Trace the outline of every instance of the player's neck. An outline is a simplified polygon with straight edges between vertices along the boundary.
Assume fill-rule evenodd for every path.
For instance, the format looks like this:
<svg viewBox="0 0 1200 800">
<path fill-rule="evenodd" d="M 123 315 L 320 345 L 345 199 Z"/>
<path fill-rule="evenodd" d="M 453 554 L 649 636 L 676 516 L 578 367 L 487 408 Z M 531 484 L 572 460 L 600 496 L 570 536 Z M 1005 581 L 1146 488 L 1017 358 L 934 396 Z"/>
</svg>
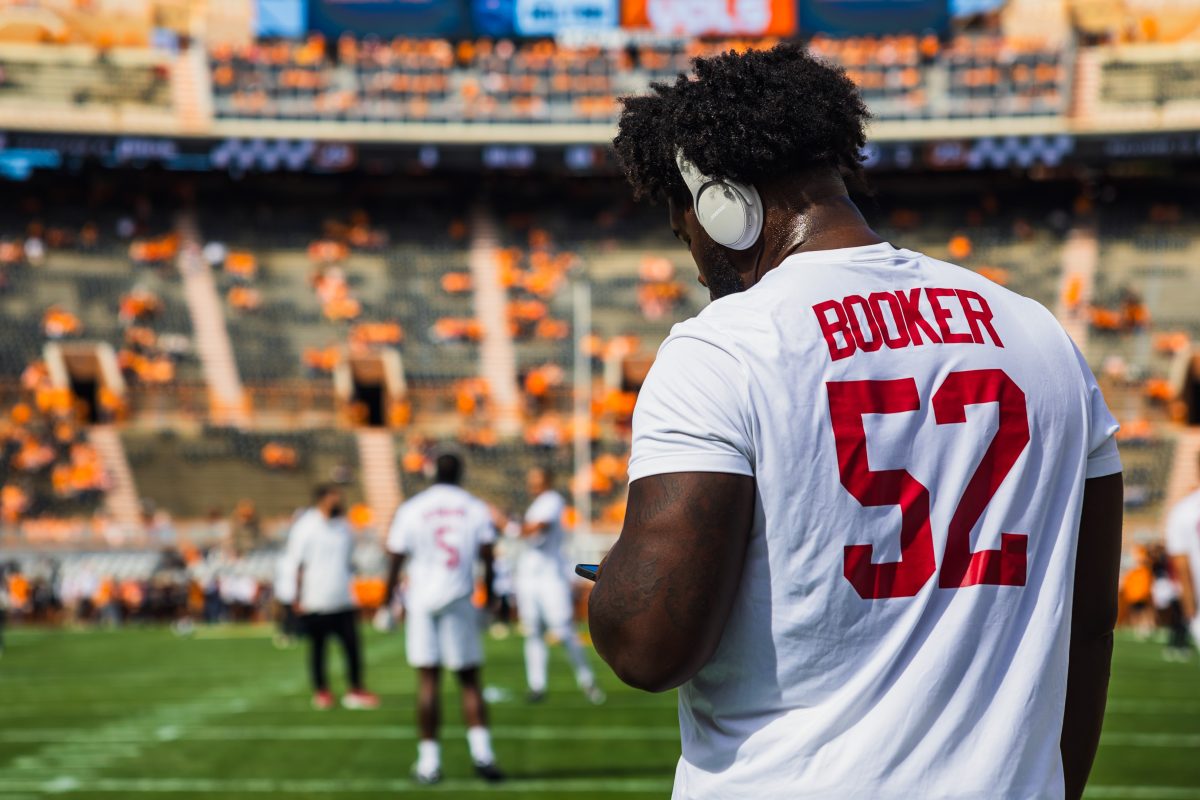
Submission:
<svg viewBox="0 0 1200 800">
<path fill-rule="evenodd" d="M 755 254 L 753 270 L 743 276 L 748 286 L 752 285 L 791 256 L 798 253 L 825 250 L 832 250 L 878 244 L 886 241 L 872 230 L 853 201 L 847 195 L 823 197 L 797 207 L 780 209 L 775 213 L 769 212 L 760 251 Z"/>
<path fill-rule="evenodd" d="M 795 253 L 819 250 L 841 249 L 882 243 L 884 239 L 872 230 L 857 207 L 849 197 L 843 196 L 824 198 L 804 208 L 792 217 L 788 236 L 782 237 L 778 246 L 778 262 Z"/>
</svg>

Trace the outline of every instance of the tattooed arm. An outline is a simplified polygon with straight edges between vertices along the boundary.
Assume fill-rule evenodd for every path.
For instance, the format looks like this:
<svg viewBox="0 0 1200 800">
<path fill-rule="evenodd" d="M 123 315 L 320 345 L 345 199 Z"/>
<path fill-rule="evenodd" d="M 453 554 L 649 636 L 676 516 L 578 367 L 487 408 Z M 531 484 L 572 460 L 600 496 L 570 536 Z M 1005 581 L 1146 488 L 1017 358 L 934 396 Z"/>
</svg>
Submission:
<svg viewBox="0 0 1200 800">
<path fill-rule="evenodd" d="M 753 478 L 725 473 L 690 472 L 653 475 L 634 481 L 630 486 L 625 524 L 619 540 L 604 561 L 589 601 L 589 620 L 592 638 L 598 652 L 626 684 L 653 692 L 666 691 L 687 681 L 709 660 L 719 642 L 737 589 L 754 515 L 755 485 Z"/>
</svg>

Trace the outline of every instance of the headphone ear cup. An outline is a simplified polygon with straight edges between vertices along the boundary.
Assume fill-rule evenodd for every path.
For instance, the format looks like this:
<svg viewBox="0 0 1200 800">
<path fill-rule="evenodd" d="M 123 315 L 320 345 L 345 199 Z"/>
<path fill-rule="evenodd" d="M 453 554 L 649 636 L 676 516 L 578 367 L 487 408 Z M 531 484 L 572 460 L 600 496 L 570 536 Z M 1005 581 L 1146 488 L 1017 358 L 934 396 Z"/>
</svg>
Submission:
<svg viewBox="0 0 1200 800">
<path fill-rule="evenodd" d="M 723 246 L 744 249 L 747 245 L 736 247 L 744 238 L 751 220 L 751 215 L 742 197 L 725 183 L 714 181 L 700 190 L 695 202 L 696 219 L 715 242 Z"/>
</svg>

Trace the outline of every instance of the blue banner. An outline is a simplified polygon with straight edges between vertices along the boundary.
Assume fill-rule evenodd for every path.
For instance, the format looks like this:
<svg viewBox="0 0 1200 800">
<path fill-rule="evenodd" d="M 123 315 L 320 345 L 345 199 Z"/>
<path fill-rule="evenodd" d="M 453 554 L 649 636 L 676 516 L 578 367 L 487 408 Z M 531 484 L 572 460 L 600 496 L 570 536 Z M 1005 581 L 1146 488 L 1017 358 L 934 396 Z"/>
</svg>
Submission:
<svg viewBox="0 0 1200 800">
<path fill-rule="evenodd" d="M 565 30 L 598 30 L 615 28 L 618 24 L 618 0 L 473 0 L 473 17 L 477 34 L 487 36 L 551 37 Z"/>
<path fill-rule="evenodd" d="M 383 37 L 404 36 L 468 36 L 471 32 L 466 0 L 308 0 L 308 29 L 333 37 L 346 33 L 362 36 L 374 34 Z"/>
<path fill-rule="evenodd" d="M 800 32 L 807 37 L 818 32 L 837 36 L 890 34 L 895 33 L 917 33 L 928 30 L 941 32 L 948 29 L 950 20 L 949 0 L 799 0 Z"/>
<path fill-rule="evenodd" d="M 297 39 L 303 36 L 306 31 L 306 12 L 307 0 L 257 0 L 256 35 L 260 37 L 277 37 Z"/>
</svg>

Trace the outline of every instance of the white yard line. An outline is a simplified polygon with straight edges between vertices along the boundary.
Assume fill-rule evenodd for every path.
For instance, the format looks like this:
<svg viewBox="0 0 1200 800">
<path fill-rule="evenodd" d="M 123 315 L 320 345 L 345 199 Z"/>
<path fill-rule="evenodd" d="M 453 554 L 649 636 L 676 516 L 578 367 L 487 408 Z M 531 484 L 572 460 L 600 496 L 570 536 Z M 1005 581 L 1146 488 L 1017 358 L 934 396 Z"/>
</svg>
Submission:
<svg viewBox="0 0 1200 800">
<path fill-rule="evenodd" d="M 417 735 L 412 725 L 326 725 L 218 726 L 202 724 L 200 717 L 221 713 L 222 709 L 208 706 L 208 714 L 188 714 L 175 707 L 169 715 L 154 715 L 164 720 L 160 725 L 148 725 L 143 722 L 117 721 L 103 728 L 80 731 L 70 728 L 38 728 L 0 731 L 0 742 L 75 745 L 92 752 L 103 742 L 113 746 L 170 741 L 327 741 L 414 740 Z M 493 735 L 499 740 L 534 741 L 673 741 L 679 738 L 678 728 L 674 726 L 616 726 L 594 727 L 566 726 L 502 726 L 492 727 Z M 1133 732 L 1115 732 L 1102 735 L 1101 747 L 1200 748 L 1200 734 Z M 450 726 L 444 729 L 445 737 L 465 736 L 465 729 L 459 726 Z"/>
<path fill-rule="evenodd" d="M 60 779 L 45 781 L 0 781 L 0 792 L 91 793 L 115 793 L 119 794 L 152 793 L 156 794 L 195 793 L 222 795 L 233 793 L 294 794 L 327 794 L 339 796 L 354 793 L 404 793 L 413 791 L 416 785 L 407 778 L 381 779 L 217 779 L 195 778 L 135 779 L 98 778 L 84 783 Z M 514 779 L 498 784 L 486 783 L 480 780 L 448 779 L 435 786 L 421 787 L 420 792 L 465 792 L 563 795 L 573 793 L 601 794 L 648 793 L 669 793 L 672 785 L 671 777 L 626 779 L 605 777 L 581 779 Z"/>
<path fill-rule="evenodd" d="M 46 780 L 20 780 L 0 779 L 0 792 L 56 794 L 81 793 L 152 794 L 315 794 L 402 793 L 414 790 L 412 782 L 404 778 L 386 779 L 232 779 L 176 778 L 148 779 L 98 778 L 81 781 L 75 778 L 65 777 Z M 514 779 L 500 784 L 488 784 L 477 780 L 449 779 L 436 786 L 421 788 L 421 792 L 470 792 L 508 794 L 540 794 L 563 795 L 575 793 L 600 794 L 669 793 L 672 783 L 671 778 L 605 778 Z M 1092 786 L 1085 793 L 1086 798 L 1126 798 L 1130 800 L 1200 800 L 1200 789 L 1191 787 L 1144 785 Z"/>
<path fill-rule="evenodd" d="M 418 734 L 412 725 L 361 726 L 341 725 L 317 726 L 209 726 L 176 719 L 170 724 L 154 727 L 115 724 L 104 729 L 102 734 L 95 729 L 82 731 L 66 728 L 43 728 L 0 731 L 0 742 L 13 743 L 78 744 L 95 743 L 101 734 L 108 743 L 149 743 L 165 741 L 326 741 L 415 740 Z M 616 726 L 599 728 L 538 726 L 493 726 L 492 733 L 497 740 L 540 741 L 568 740 L 573 741 L 674 741 L 679 739 L 678 727 Z M 450 725 L 442 730 L 445 737 L 465 737 L 465 728 Z"/>
<path fill-rule="evenodd" d="M 1118 798 L 1122 800 L 1200 800 L 1200 789 L 1192 787 L 1160 786 L 1146 785 L 1131 785 L 1129 786 L 1089 786 L 1084 793 L 1084 798 Z"/>
</svg>

